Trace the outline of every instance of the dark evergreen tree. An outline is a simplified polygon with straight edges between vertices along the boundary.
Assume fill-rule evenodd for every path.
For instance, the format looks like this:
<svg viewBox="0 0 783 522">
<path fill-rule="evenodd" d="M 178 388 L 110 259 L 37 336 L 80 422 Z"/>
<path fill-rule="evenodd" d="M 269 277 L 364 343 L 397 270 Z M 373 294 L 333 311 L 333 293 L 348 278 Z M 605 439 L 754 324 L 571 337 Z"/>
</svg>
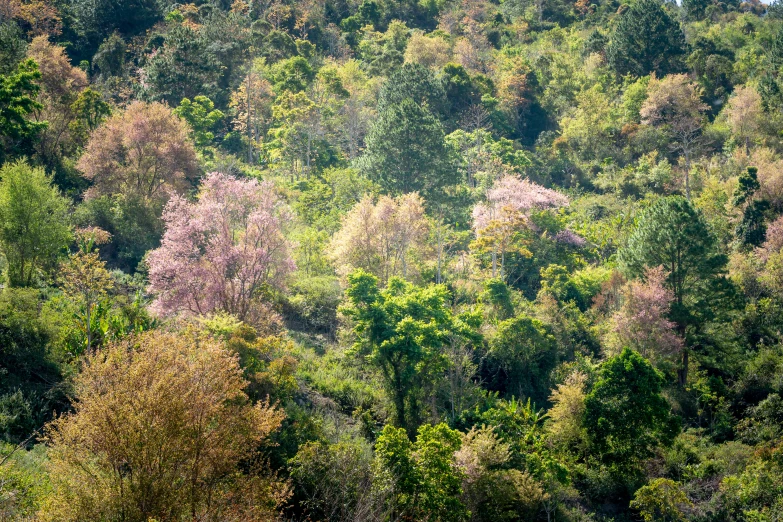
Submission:
<svg viewBox="0 0 783 522">
<path fill-rule="evenodd" d="M 366 155 L 360 160 L 362 169 L 368 177 L 377 183 L 388 193 L 407 193 L 417 191 L 426 195 L 432 195 L 439 192 L 444 186 L 454 184 L 457 180 L 457 173 L 450 160 L 450 154 L 445 142 L 444 130 L 440 122 L 427 108 L 416 103 L 410 97 L 399 103 L 387 106 L 371 129 L 366 140 Z"/>
<path fill-rule="evenodd" d="M 0 24 L 0 74 L 7 75 L 14 71 L 20 61 L 24 58 L 27 46 L 22 32 L 16 23 L 10 21 Z"/>
<path fill-rule="evenodd" d="M 68 2 L 67 12 L 74 25 L 73 29 L 80 40 L 77 54 L 79 58 L 89 58 L 99 44 L 116 31 L 125 36 L 132 36 L 142 33 L 162 18 L 164 13 L 161 7 L 164 3 L 157 0 L 75 0 Z"/>
<path fill-rule="evenodd" d="M 764 242 L 766 234 L 766 226 L 764 221 L 765 213 L 770 207 L 769 201 L 754 199 L 754 195 L 760 188 L 760 184 L 757 178 L 757 167 L 748 167 L 746 171 L 739 177 L 738 184 L 734 194 L 734 205 L 741 208 L 744 206 L 742 219 L 737 226 L 735 232 L 737 238 L 743 246 L 755 247 L 760 245 Z"/>
<path fill-rule="evenodd" d="M 722 304 L 720 299 L 730 294 L 730 288 L 724 275 L 727 257 L 719 251 L 715 238 L 701 215 L 688 200 L 680 196 L 670 196 L 658 200 L 641 215 L 636 228 L 629 238 L 625 247 L 618 254 L 620 264 L 631 277 L 642 277 L 648 268 L 663 266 L 668 288 L 675 294 L 671 309 L 671 316 L 681 335 L 687 335 L 689 327 L 698 328 L 713 317 Z M 680 372 L 680 382 L 683 386 L 687 379 L 689 353 L 687 349 L 683 351 L 682 366 Z"/>
<path fill-rule="evenodd" d="M 409 98 L 419 105 L 426 105 L 432 113 L 442 119 L 447 116 L 449 110 L 447 97 L 442 82 L 424 65 L 408 63 L 392 74 L 382 87 L 379 94 L 377 109 L 381 113 Z"/>
<path fill-rule="evenodd" d="M 631 74 L 637 76 L 642 76 L 654 72 L 660 76 L 682 70 L 686 46 L 685 37 L 677 22 L 668 14 L 659 0 L 640 0 L 630 5 L 620 16 L 607 48 L 607 58 L 611 67 L 620 75 Z"/>
<path fill-rule="evenodd" d="M 182 24 L 171 29 L 167 35 L 163 46 L 152 58 L 146 68 L 147 80 L 149 87 L 149 97 L 155 100 L 162 100 L 172 105 L 176 105 L 184 98 L 193 98 L 199 95 L 205 95 L 212 99 L 219 99 L 218 87 L 222 70 L 221 64 L 210 52 L 210 42 L 189 26 Z"/>
</svg>

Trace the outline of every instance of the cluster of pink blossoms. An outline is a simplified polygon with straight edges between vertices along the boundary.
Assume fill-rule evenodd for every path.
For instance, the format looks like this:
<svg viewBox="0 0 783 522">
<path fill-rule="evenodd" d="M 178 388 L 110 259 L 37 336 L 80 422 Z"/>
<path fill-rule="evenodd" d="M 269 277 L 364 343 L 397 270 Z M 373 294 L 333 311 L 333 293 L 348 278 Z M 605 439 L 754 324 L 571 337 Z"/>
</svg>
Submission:
<svg viewBox="0 0 783 522">
<path fill-rule="evenodd" d="M 153 310 L 164 317 L 179 314 L 206 314 L 216 311 L 228 312 L 243 320 L 251 319 L 265 290 L 282 288 L 287 275 L 296 268 L 290 254 L 291 246 L 282 233 L 283 224 L 288 218 L 288 211 L 274 192 L 271 183 L 248 179 L 239 179 L 220 173 L 211 173 L 204 181 L 197 201 L 191 202 L 178 195 L 172 196 L 163 213 L 166 230 L 160 247 L 148 255 L 150 291 L 156 295 Z"/>
</svg>

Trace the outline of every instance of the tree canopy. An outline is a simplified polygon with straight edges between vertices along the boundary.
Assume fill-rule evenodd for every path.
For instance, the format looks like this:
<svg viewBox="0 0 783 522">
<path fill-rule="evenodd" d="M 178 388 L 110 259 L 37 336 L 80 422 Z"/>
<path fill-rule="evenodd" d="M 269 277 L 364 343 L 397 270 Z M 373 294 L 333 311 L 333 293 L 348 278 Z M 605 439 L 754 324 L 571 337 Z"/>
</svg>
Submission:
<svg viewBox="0 0 783 522">
<path fill-rule="evenodd" d="M 783 182 L 783 2 L 744 1 L 430 0 L 0 0 L 0 521 L 247 522 L 281 520 L 316 522 L 628 522 L 632 521 L 767 522 L 783 519 Z"/>
</svg>

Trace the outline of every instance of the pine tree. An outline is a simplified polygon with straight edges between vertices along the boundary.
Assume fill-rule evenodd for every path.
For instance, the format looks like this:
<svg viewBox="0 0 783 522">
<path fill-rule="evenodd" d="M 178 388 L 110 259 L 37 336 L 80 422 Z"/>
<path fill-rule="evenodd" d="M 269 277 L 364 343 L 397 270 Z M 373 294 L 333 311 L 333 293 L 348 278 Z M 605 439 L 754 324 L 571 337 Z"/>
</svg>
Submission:
<svg viewBox="0 0 783 522">
<path fill-rule="evenodd" d="M 607 48 L 607 60 L 619 75 L 632 74 L 640 77 L 655 71 L 659 76 L 682 70 L 682 59 L 685 54 L 686 44 L 684 35 L 676 21 L 667 13 L 659 0 L 641 0 L 632 4 L 620 17 Z"/>
</svg>

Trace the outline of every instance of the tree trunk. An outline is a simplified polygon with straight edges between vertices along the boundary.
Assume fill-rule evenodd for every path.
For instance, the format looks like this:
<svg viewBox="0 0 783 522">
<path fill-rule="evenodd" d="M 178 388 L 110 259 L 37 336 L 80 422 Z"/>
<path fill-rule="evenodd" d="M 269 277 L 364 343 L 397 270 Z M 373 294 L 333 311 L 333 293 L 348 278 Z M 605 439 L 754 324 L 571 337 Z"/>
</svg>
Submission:
<svg viewBox="0 0 783 522">
<path fill-rule="evenodd" d="M 678 383 L 680 387 L 684 388 L 687 382 L 689 366 L 689 352 L 687 348 L 684 348 L 682 355 L 682 361 L 681 368 L 677 370 L 678 376 Z"/>
</svg>

